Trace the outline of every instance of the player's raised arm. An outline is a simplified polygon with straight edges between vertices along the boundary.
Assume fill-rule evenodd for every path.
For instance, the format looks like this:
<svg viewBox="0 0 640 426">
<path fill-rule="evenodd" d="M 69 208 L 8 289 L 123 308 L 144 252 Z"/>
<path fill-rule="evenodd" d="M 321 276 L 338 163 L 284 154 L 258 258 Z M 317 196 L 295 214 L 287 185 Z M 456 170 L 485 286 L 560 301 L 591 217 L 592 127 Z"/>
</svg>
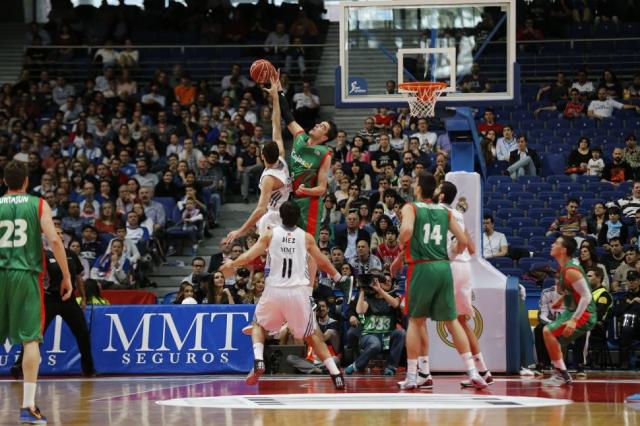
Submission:
<svg viewBox="0 0 640 426">
<path fill-rule="evenodd" d="M 268 210 L 268 204 L 273 192 L 274 180 L 275 178 L 271 176 L 266 176 L 262 182 L 262 185 L 258 202 L 254 210 L 250 216 L 240 228 L 230 231 L 226 237 L 222 240 L 222 244 L 229 244 L 240 237 L 245 235 L 260 219 Z"/>
<path fill-rule="evenodd" d="M 40 222 L 42 232 L 48 240 L 53 254 L 61 269 L 63 277 L 62 278 L 60 291 L 63 300 L 68 300 L 71 296 L 73 288 L 72 288 L 70 275 L 64 245 L 55 228 L 52 218 L 52 212 L 48 203 L 41 200 L 42 208 L 42 212 Z"/>
<path fill-rule="evenodd" d="M 219 269 L 226 277 L 231 276 L 236 268 L 247 264 L 265 252 L 268 247 L 272 237 L 272 230 L 267 230 L 250 249 L 241 255 L 236 259 L 223 264 Z"/>
<path fill-rule="evenodd" d="M 278 90 L 280 82 L 279 81 L 279 73 L 271 79 L 271 84 L 270 88 L 264 88 L 268 92 L 272 99 L 272 140 L 277 143 L 279 151 L 279 156 L 284 158 L 285 154 L 285 150 L 282 137 L 282 132 L 281 121 L 282 123 L 281 113 Z"/>
<path fill-rule="evenodd" d="M 282 116 L 287 124 L 288 129 L 294 137 L 300 133 L 304 133 L 304 129 L 296 122 L 294 117 L 291 111 L 287 101 L 282 90 L 280 82 L 278 80 L 278 98 L 274 100 L 273 104 L 274 110 L 272 116 L 272 120 L 276 119 L 280 120 L 281 118 L 275 114 L 276 106 L 276 102 L 278 102 L 277 108 L 280 110 Z"/>
</svg>

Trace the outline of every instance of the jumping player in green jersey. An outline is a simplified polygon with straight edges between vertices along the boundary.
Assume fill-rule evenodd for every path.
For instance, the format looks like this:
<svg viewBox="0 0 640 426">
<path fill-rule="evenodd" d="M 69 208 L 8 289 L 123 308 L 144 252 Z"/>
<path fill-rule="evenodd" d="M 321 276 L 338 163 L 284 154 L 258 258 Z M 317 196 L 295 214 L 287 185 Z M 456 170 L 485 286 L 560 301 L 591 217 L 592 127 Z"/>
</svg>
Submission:
<svg viewBox="0 0 640 426">
<path fill-rule="evenodd" d="M 551 247 L 551 254 L 561 265 L 557 287 L 558 293 L 565 295 L 555 303 L 559 304 L 564 303 L 565 311 L 561 313 L 555 321 L 545 326 L 543 332 L 545 344 L 555 369 L 555 373 L 542 383 L 546 386 L 560 386 L 571 383 L 571 377 L 567 371 L 563 358 L 562 347 L 584 335 L 594 327 L 597 321 L 596 309 L 585 272 L 578 262 L 571 258 L 577 249 L 577 244 L 574 238 L 566 236 L 559 236 Z"/>
<path fill-rule="evenodd" d="M 475 367 L 468 340 L 457 318 L 452 275 L 448 255 L 447 233 L 450 231 L 456 238 L 452 252 L 459 253 L 467 249 L 467 237 L 461 228 L 451 216 L 451 212 L 443 206 L 431 202 L 436 186 L 436 181 L 433 175 L 422 172 L 418 175 L 414 186 L 417 202 L 405 204 L 401 211 L 400 241 L 404 248 L 404 256 L 409 266 L 406 282 L 406 294 L 405 313 L 409 313 L 409 322 L 406 341 L 407 351 L 407 373 L 406 380 L 399 383 L 401 389 L 429 388 L 433 386 L 430 375 L 424 371 L 428 363 L 428 338 L 426 328 L 426 320 L 443 321 L 453 340 L 454 345 L 464 361 L 471 385 L 481 390 L 487 386 Z M 402 255 L 392 265 L 392 273 L 396 273 L 402 265 Z M 418 379 L 418 362 L 421 362 L 421 375 Z"/>
<path fill-rule="evenodd" d="M 63 300 L 68 300 L 72 292 L 70 277 L 64 246 L 54 227 L 51 210 L 48 204 L 41 198 L 28 195 L 26 191 L 29 185 L 27 164 L 17 161 L 12 161 L 4 168 L 4 181 L 9 190 L 0 200 L 0 342 L 8 338 L 12 344 L 23 343 L 23 399 L 19 419 L 20 423 L 46 424 L 46 417 L 41 414 L 35 403 L 36 385 L 40 360 L 39 344 L 42 340 L 44 321 L 43 281 L 45 264 L 41 233 L 47 237 L 56 260 L 61 268 L 63 277 L 60 290 Z"/>
</svg>

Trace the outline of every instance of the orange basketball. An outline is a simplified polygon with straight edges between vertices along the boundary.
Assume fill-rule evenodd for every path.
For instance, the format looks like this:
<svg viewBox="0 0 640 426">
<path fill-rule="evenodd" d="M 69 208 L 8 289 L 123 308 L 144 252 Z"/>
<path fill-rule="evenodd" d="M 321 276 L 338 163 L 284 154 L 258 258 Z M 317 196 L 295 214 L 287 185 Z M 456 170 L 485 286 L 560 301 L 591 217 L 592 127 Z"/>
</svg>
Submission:
<svg viewBox="0 0 640 426">
<path fill-rule="evenodd" d="M 258 83 L 266 83 L 270 81 L 271 76 L 276 74 L 276 70 L 274 66 L 267 60 L 263 59 L 259 59 L 252 64 L 250 68 L 250 75 L 252 79 Z"/>
</svg>

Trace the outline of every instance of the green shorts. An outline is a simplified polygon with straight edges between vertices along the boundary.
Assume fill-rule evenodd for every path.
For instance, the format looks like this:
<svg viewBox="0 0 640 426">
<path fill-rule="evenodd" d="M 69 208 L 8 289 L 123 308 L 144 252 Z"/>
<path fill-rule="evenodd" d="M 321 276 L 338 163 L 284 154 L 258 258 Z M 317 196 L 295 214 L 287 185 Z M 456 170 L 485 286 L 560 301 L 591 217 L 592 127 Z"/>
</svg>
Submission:
<svg viewBox="0 0 640 426">
<path fill-rule="evenodd" d="M 317 242 L 319 235 L 320 225 L 322 217 L 322 213 L 323 199 L 318 197 L 294 197 L 292 200 L 300 207 L 300 216 L 298 222 L 298 226 L 313 236 Z"/>
<path fill-rule="evenodd" d="M 42 341 L 42 336 L 45 317 L 44 312 L 44 303 L 42 295 L 42 274 L 19 270 L 0 269 L 0 343 L 8 337 L 12 345 L 32 341 Z"/>
<path fill-rule="evenodd" d="M 407 274 L 407 302 L 404 310 L 413 318 L 427 317 L 436 321 L 448 321 L 456 319 L 457 315 L 455 304 L 453 281 L 449 261 L 433 261 L 410 265 Z"/>
<path fill-rule="evenodd" d="M 546 325 L 546 326 L 558 340 L 561 346 L 565 346 L 574 341 L 578 338 L 584 335 L 589 331 L 593 329 L 597 321 L 597 315 L 586 310 L 576 323 L 576 328 L 572 334 L 568 337 L 563 336 L 562 334 L 565 328 L 564 323 L 573 317 L 574 312 L 568 311 L 563 311 L 556 319 L 556 320 Z"/>
</svg>

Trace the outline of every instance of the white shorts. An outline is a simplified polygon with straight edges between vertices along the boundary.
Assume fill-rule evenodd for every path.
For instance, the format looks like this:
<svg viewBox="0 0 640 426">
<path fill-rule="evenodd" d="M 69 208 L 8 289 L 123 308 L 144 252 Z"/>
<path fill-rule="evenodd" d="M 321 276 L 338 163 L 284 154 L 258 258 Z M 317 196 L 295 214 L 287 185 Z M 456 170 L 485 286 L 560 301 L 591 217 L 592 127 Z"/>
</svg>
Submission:
<svg viewBox="0 0 640 426">
<path fill-rule="evenodd" d="M 257 230 L 259 235 L 262 235 L 268 229 L 272 229 L 277 226 L 282 224 L 280 216 L 278 211 L 272 210 L 268 210 L 259 220 L 257 224 Z"/>
<path fill-rule="evenodd" d="M 255 322 L 268 331 L 279 331 L 285 321 L 290 331 L 296 339 L 301 339 L 314 334 L 316 326 L 315 315 L 312 308 L 313 302 L 309 292 L 309 286 L 287 287 L 279 287 L 267 286 L 256 307 L 255 314 Z"/>
<path fill-rule="evenodd" d="M 471 271 L 470 263 L 453 261 L 450 263 L 454 285 L 455 302 L 458 315 L 466 315 L 472 317 L 474 313 L 472 303 L 472 294 Z"/>
</svg>

